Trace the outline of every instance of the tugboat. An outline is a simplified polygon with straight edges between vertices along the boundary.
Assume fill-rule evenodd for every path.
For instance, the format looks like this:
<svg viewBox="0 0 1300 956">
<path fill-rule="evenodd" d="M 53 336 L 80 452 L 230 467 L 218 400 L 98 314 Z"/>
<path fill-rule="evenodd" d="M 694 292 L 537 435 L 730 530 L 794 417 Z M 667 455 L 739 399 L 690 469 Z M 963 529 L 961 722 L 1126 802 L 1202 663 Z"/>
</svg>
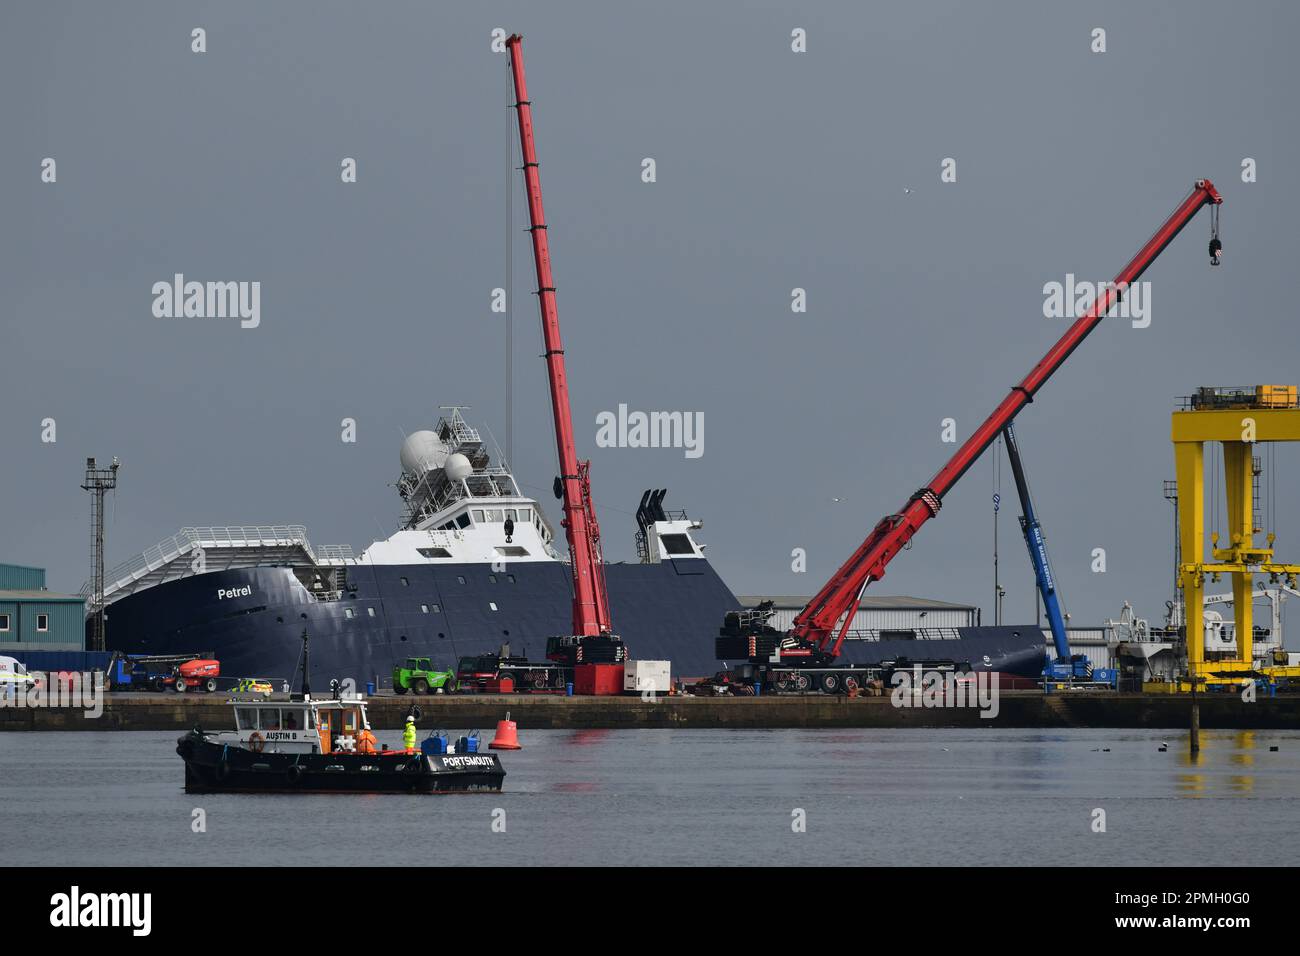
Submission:
<svg viewBox="0 0 1300 956">
<path fill-rule="evenodd" d="M 288 701 L 232 699 L 236 730 L 209 733 L 197 728 L 177 740 L 177 752 L 185 762 L 185 789 L 187 793 L 241 792 L 284 793 L 432 793 L 501 791 L 505 772 L 496 753 L 479 753 L 477 734 L 463 736 L 452 746 L 441 732 L 426 737 L 419 751 L 379 749 L 368 720 L 363 696 L 343 694 L 335 681 L 330 698 L 312 698 L 308 681 L 307 635 L 304 631 L 302 694 L 291 694 Z"/>
</svg>

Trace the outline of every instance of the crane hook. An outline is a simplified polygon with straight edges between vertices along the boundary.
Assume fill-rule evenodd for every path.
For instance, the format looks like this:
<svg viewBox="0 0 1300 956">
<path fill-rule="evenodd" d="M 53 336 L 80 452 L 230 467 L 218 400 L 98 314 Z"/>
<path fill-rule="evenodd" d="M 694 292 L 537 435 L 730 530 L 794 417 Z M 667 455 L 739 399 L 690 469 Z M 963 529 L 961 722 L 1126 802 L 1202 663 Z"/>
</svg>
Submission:
<svg viewBox="0 0 1300 956">
<path fill-rule="evenodd" d="M 1219 238 L 1219 211 L 1217 205 L 1211 207 L 1211 236 L 1208 247 L 1211 266 L 1217 266 L 1221 264 L 1222 244 Z"/>
</svg>

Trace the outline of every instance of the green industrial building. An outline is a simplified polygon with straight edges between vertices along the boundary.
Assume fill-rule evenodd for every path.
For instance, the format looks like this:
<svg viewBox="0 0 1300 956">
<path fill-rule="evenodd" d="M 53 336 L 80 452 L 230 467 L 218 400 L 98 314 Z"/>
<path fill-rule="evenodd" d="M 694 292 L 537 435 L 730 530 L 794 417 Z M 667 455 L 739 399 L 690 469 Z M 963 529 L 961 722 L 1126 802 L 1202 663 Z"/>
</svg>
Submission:
<svg viewBox="0 0 1300 956">
<path fill-rule="evenodd" d="M 11 655 L 17 651 L 81 651 L 85 649 L 85 600 L 82 596 L 54 593 L 45 589 L 45 569 L 0 563 L 0 654 Z"/>
</svg>

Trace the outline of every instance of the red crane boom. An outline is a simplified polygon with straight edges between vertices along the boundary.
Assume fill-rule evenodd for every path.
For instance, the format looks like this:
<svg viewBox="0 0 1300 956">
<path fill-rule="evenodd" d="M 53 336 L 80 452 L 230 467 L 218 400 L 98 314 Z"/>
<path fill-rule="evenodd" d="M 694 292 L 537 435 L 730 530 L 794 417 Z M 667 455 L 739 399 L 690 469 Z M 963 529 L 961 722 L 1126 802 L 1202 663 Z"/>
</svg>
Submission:
<svg viewBox="0 0 1300 956">
<path fill-rule="evenodd" d="M 572 617 L 574 637 L 606 635 L 611 632 L 608 598 L 604 579 L 599 530 L 590 493 L 589 462 L 577 460 L 562 342 L 561 338 L 533 130 L 521 48 L 522 36 L 515 34 L 506 41 L 516 97 L 516 107 L 533 248 L 552 410 L 561 473 L 557 481 L 563 501 L 563 522 L 570 551 L 574 587 Z"/>
<path fill-rule="evenodd" d="M 903 510 L 881 520 L 858 549 L 793 620 L 792 634 L 825 650 L 828 640 L 842 619 L 829 655 L 837 656 L 868 584 L 884 576 L 886 566 L 928 520 L 938 514 L 944 495 L 971 466 L 1105 316 L 1130 284 L 1134 283 L 1204 205 L 1218 206 L 1223 200 L 1210 180 L 1197 180 L 1190 194 L 1081 316 L 928 483 L 911 496 Z M 1220 246 L 1216 226 L 1209 245 L 1212 264 L 1217 264 Z"/>
</svg>

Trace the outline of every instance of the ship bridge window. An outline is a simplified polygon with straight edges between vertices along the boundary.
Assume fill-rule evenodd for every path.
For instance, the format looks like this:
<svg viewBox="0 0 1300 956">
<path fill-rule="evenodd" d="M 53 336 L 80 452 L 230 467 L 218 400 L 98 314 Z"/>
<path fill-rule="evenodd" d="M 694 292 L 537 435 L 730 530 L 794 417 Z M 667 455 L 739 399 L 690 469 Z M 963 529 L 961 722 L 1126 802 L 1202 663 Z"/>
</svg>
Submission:
<svg viewBox="0 0 1300 956">
<path fill-rule="evenodd" d="M 528 556 L 529 553 L 525 547 L 511 545 L 509 546 L 497 546 L 495 549 L 498 554 L 507 557 L 521 557 Z"/>
<path fill-rule="evenodd" d="M 469 527 L 471 522 L 468 514 L 463 513 L 456 517 L 456 525 L 462 529 Z"/>
<path fill-rule="evenodd" d="M 487 512 L 487 520 L 490 522 L 494 522 L 499 523 L 503 521 L 503 511 L 500 509 L 489 509 Z"/>
<path fill-rule="evenodd" d="M 482 509 L 475 509 L 472 512 L 474 522 L 482 523 L 485 519 L 484 512 Z"/>
<path fill-rule="evenodd" d="M 665 551 L 670 555 L 686 554 L 690 555 L 695 553 L 689 536 L 685 534 L 662 534 L 660 539 Z"/>
<path fill-rule="evenodd" d="M 257 709 L 249 707 L 235 707 L 236 727 L 240 730 L 253 730 L 257 729 Z"/>
<path fill-rule="evenodd" d="M 441 547 L 430 547 L 428 548 L 419 548 L 418 551 L 423 557 L 431 559 L 436 558 L 449 558 L 453 556 L 448 549 Z"/>
<path fill-rule="evenodd" d="M 303 710 L 296 708 L 287 708 L 282 711 L 283 719 L 283 726 L 285 730 L 297 730 L 304 729 L 304 715 Z"/>
</svg>

